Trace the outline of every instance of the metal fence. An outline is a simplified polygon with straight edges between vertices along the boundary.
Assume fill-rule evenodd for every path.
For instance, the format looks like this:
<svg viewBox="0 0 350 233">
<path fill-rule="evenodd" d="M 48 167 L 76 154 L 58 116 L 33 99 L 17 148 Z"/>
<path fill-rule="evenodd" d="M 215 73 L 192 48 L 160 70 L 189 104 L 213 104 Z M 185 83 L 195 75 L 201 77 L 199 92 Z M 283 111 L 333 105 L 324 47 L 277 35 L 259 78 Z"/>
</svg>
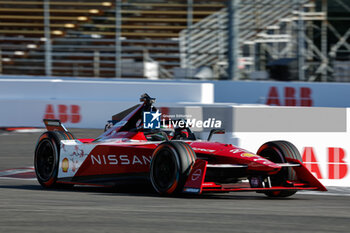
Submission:
<svg viewBox="0 0 350 233">
<path fill-rule="evenodd" d="M 20 0 L 0 1 L 0 74 L 12 75 L 58 76 L 81 77 L 127 77 L 157 79 L 189 78 L 194 79 L 253 79 L 264 80 L 268 79 L 314 81 L 350 81 L 349 67 L 350 53 L 349 29 L 350 5 L 348 1 L 340 0 L 331 1 L 323 0 L 176 0 L 169 1 L 161 0 L 144 1 L 140 0 L 102 0 L 78 0 L 73 2 L 66 0 L 59 1 L 49 0 Z"/>
</svg>

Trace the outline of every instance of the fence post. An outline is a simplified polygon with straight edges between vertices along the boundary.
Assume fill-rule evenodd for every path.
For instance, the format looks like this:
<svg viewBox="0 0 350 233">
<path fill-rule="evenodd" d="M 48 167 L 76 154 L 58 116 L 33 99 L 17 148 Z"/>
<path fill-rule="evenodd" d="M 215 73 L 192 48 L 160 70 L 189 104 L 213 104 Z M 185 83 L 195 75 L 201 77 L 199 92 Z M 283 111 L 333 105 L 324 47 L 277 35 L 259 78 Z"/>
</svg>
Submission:
<svg viewBox="0 0 350 233">
<path fill-rule="evenodd" d="M 122 38 L 121 29 L 122 18 L 121 15 L 121 7 L 122 1 L 120 0 L 116 0 L 115 5 L 116 3 L 115 10 L 115 24 L 116 28 L 115 35 L 115 72 L 116 78 L 121 78 L 122 76 L 122 53 L 121 36 Z"/>
<path fill-rule="evenodd" d="M 229 16 L 228 23 L 229 21 L 228 28 L 229 35 L 228 46 L 228 79 L 238 80 L 239 78 L 238 66 L 239 44 L 239 4 L 240 0 L 228 0 L 228 18 Z"/>
<path fill-rule="evenodd" d="M 52 50 L 51 39 L 50 20 L 50 0 L 44 0 L 44 24 L 45 52 L 45 72 L 46 76 L 52 76 Z"/>
<path fill-rule="evenodd" d="M 305 47 L 304 42 L 305 44 L 304 37 L 304 23 L 303 19 L 304 15 L 304 9 L 302 1 L 299 0 L 299 5 L 298 9 L 299 13 L 298 22 L 298 66 L 299 80 L 301 81 L 305 81 L 305 74 L 304 70 L 305 60 Z"/>
<path fill-rule="evenodd" d="M 188 63 L 186 66 L 186 78 L 192 78 L 193 74 L 192 69 L 192 57 L 191 59 L 192 53 L 192 42 L 191 44 L 192 36 L 192 31 L 193 13 L 193 0 L 187 0 L 187 27 L 188 31 L 187 50 L 187 58 L 188 56 L 187 63 Z"/>
</svg>

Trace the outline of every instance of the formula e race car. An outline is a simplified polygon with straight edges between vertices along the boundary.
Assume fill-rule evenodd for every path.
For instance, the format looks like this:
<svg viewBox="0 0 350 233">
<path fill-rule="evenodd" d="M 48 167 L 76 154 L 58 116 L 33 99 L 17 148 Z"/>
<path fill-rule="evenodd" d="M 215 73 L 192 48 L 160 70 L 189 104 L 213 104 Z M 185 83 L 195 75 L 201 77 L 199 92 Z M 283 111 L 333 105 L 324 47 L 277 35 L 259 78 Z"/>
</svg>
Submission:
<svg viewBox="0 0 350 233">
<path fill-rule="evenodd" d="M 183 193 L 199 194 L 209 192 L 253 191 L 264 194 L 270 197 L 285 197 L 290 196 L 301 190 L 310 190 L 327 191 L 325 187 L 312 175 L 304 165 L 298 151 L 294 145 L 286 141 L 273 141 L 263 144 L 257 152 L 253 153 L 230 144 L 209 141 L 212 135 L 218 133 L 224 133 L 224 130 L 212 129 L 207 140 L 197 140 L 195 134 L 184 124 L 177 124 L 176 128 L 152 127 L 146 124 L 146 120 L 152 121 L 160 116 L 159 110 L 152 104 L 156 101 L 145 93 L 140 99 L 142 103 L 120 113 L 101 136 L 95 139 L 77 139 L 57 120 L 43 119 L 48 131 L 41 135 L 36 146 L 34 160 L 35 171 L 39 183 L 45 188 L 76 185 L 80 184 L 109 186 L 110 185 L 131 185 L 137 187 L 142 183 L 152 185 L 155 191 L 162 195 L 169 195 Z M 151 114 L 151 119 L 146 119 L 146 114 Z"/>
</svg>

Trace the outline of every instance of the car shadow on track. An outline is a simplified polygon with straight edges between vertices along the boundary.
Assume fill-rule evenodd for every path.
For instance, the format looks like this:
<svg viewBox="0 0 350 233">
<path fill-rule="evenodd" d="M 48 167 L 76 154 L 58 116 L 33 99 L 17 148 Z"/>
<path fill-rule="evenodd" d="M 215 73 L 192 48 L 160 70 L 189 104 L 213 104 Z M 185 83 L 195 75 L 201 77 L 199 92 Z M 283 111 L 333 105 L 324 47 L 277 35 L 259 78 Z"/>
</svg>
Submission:
<svg viewBox="0 0 350 233">
<path fill-rule="evenodd" d="M 262 194 L 258 194 L 249 192 L 245 193 L 208 193 L 199 195 L 193 194 L 181 194 L 177 195 L 161 196 L 154 191 L 151 187 L 110 187 L 83 186 L 76 186 L 68 188 L 51 188 L 49 189 L 41 187 L 40 185 L 0 185 L 0 189 L 7 189 L 28 190 L 48 192 L 75 192 L 90 193 L 93 195 L 98 195 L 131 196 L 137 196 L 148 197 L 165 198 L 188 199 L 220 200 L 263 200 L 267 201 L 272 200 L 272 201 L 277 200 L 289 201 L 296 200 L 306 200 L 305 196 L 294 196 L 286 198 L 271 198 L 267 197 Z"/>
<path fill-rule="evenodd" d="M 28 190 L 42 190 L 42 187 L 41 187 L 37 185 L 0 185 L 0 189 L 11 189 Z"/>
</svg>

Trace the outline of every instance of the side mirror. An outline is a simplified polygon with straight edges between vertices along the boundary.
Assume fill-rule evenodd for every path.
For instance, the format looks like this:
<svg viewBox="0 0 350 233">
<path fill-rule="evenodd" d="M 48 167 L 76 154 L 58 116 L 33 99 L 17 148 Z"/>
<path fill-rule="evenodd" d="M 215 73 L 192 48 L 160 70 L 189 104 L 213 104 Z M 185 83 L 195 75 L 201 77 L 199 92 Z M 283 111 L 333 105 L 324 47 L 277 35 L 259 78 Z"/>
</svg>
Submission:
<svg viewBox="0 0 350 233">
<path fill-rule="evenodd" d="M 211 141 L 210 140 L 213 134 L 225 134 L 225 130 L 223 129 L 212 129 L 210 132 L 209 136 L 208 137 L 207 141 Z"/>
</svg>

